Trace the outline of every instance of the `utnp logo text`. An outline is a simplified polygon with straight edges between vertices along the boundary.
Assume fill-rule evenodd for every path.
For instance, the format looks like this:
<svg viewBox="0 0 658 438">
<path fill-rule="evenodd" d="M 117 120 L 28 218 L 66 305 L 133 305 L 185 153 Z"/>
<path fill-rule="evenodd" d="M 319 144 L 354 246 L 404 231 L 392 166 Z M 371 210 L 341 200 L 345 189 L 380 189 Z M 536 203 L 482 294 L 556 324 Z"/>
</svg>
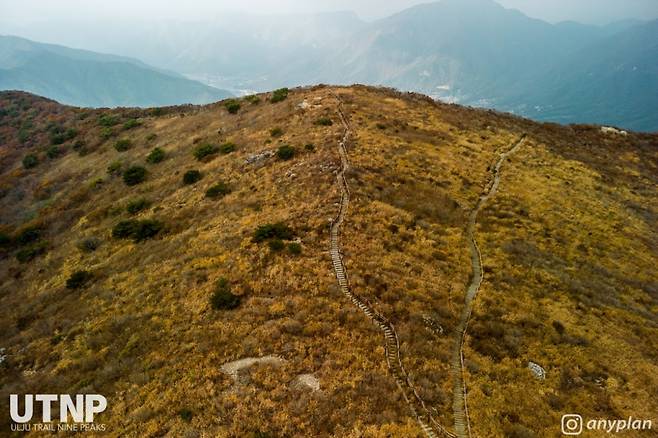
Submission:
<svg viewBox="0 0 658 438">
<path fill-rule="evenodd" d="M 23 399 L 17 394 L 10 394 L 10 416 L 15 424 L 11 429 L 22 430 L 73 430 L 80 431 L 93 429 L 98 430 L 99 428 L 90 426 L 94 421 L 94 415 L 103 412 L 107 407 L 107 401 L 104 396 L 96 394 L 80 394 L 73 396 L 66 394 L 26 394 Z M 36 424 L 29 424 L 33 419 L 36 404 L 37 406 L 41 405 L 41 419 L 35 419 Z M 53 405 L 58 411 L 59 415 L 57 427 L 53 424 Z M 86 424 L 88 426 L 80 427 Z"/>
</svg>

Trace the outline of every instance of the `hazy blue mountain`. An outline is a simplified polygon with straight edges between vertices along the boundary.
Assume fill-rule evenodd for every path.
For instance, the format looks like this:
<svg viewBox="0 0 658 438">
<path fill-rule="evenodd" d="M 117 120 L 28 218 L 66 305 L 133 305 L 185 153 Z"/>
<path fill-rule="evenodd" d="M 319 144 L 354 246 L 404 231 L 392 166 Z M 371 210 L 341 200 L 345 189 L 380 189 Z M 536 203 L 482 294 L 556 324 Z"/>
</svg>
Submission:
<svg viewBox="0 0 658 438">
<path fill-rule="evenodd" d="M 658 20 L 639 26 L 633 26 L 581 49 L 547 71 L 533 83 L 524 84 L 518 92 L 500 99 L 499 104 L 503 109 L 510 109 L 535 119 L 562 122 L 593 122 L 616 125 L 635 130 L 648 131 L 658 130 Z"/>
<path fill-rule="evenodd" d="M 135 106 L 146 107 L 190 103 L 207 103 L 222 99 L 230 95 L 229 93 L 183 77 L 178 74 L 150 67 L 136 60 L 122 57 L 66 48 L 61 46 L 39 43 L 16 37 L 0 36 L 0 90 L 19 90 L 32 92 L 70 105 L 96 107 Z"/>
</svg>

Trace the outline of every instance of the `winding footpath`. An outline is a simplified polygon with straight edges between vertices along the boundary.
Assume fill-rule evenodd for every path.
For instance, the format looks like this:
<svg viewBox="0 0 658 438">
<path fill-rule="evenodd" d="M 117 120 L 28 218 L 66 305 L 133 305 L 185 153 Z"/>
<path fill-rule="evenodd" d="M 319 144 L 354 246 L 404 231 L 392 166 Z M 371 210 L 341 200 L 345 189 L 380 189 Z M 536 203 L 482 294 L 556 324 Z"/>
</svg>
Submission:
<svg viewBox="0 0 658 438">
<path fill-rule="evenodd" d="M 464 366 L 463 347 L 468 324 L 473 310 L 473 302 L 476 297 L 483 280 L 482 257 L 475 237 L 477 217 L 479 213 L 488 200 L 495 195 L 500 183 L 500 169 L 509 156 L 516 152 L 524 142 L 526 135 L 524 134 L 509 150 L 501 155 L 493 170 L 493 177 L 481 195 L 470 215 L 467 230 L 471 256 L 472 273 L 471 280 L 465 296 L 465 304 L 455 334 L 456 340 L 451 360 L 451 375 L 453 383 L 453 402 L 454 424 L 457 437 L 462 438 L 471 436 L 471 432 L 467 401 L 467 392 L 464 374 Z"/>
<path fill-rule="evenodd" d="M 341 169 L 337 176 L 337 181 L 340 188 L 341 196 L 339 211 L 336 219 L 332 222 L 330 236 L 330 251 L 334 270 L 342 293 L 357 307 L 380 329 L 384 336 L 387 363 L 389 369 L 419 425 L 428 437 L 433 438 L 443 435 L 451 438 L 456 436 L 449 432 L 434 419 L 411 383 L 401 361 L 400 344 L 398 336 L 393 325 L 388 319 L 378 312 L 366 298 L 360 296 L 351 290 L 345 266 L 340 248 L 340 232 L 348 210 L 350 199 L 349 187 L 345 175 L 349 165 L 346 146 L 352 133 L 348 120 L 343 111 L 341 99 L 337 95 L 333 96 L 338 100 L 338 112 L 344 128 L 344 134 L 338 148 L 341 161 Z"/>
</svg>

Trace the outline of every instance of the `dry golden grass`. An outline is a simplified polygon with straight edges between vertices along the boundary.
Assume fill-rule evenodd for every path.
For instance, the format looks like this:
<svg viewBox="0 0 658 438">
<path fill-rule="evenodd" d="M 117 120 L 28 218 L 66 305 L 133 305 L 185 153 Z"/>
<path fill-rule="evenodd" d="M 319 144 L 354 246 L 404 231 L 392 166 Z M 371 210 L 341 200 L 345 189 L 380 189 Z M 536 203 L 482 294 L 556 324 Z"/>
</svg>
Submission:
<svg viewBox="0 0 658 438">
<path fill-rule="evenodd" d="M 562 413 L 576 412 L 588 417 L 651 417 L 657 407 L 656 185 L 658 136 L 632 134 L 622 139 L 603 134 L 595 127 L 542 125 L 502 114 L 434 103 L 418 96 L 357 86 L 346 88 L 319 87 L 293 90 L 283 103 L 244 103 L 238 115 L 229 115 L 223 104 L 150 110 L 78 110 L 20 93 L 0 94 L 0 106 L 8 113 L 0 119 L 0 232 L 16 237 L 25 227 L 40 226 L 47 251 L 24 264 L 16 260 L 17 243 L 0 249 L 0 348 L 7 348 L 8 361 L 0 371 L 0 409 L 6 413 L 7 394 L 98 392 L 108 397 L 108 410 L 99 417 L 113 436 L 265 436 L 423 436 L 387 369 L 381 334 L 338 290 L 329 257 L 329 220 L 336 216 L 339 197 L 335 176 L 340 164 L 336 146 L 342 135 L 334 92 L 340 96 L 355 133 L 348 147 L 351 167 L 346 176 L 353 196 L 341 239 L 352 287 L 392 321 L 400 335 L 402 359 L 415 387 L 441 423 L 452 428 L 452 387 L 448 364 L 471 266 L 465 232 L 466 218 L 486 184 L 499 153 L 526 132 L 529 140 L 503 167 L 500 190 L 479 216 L 478 236 L 486 275 L 467 337 L 465 354 L 472 426 L 478 436 L 509 436 L 526 428 L 541 437 L 557 434 Z M 139 243 L 111 238 L 114 225 L 131 218 L 124 206 L 141 197 L 152 204 L 133 218 L 162 220 L 166 230 L 154 239 Z M 302 245 L 301 255 L 274 251 L 251 240 L 257 226 L 280 221 L 291 226 Z M 277 355 L 287 360 L 281 367 L 252 367 L 237 387 L 219 366 L 243 357 Z M 213 311 L 209 301 L 218 279 L 227 278 L 243 303 L 233 311 Z M 77 129 L 78 137 L 62 145 L 65 153 L 52 160 L 45 157 L 51 123 Z M 148 170 L 146 183 L 130 187 L 106 169 L 116 160 L 125 168 L 139 164 Z M 192 154 L 197 145 L 235 142 L 237 151 L 199 163 Z M 248 165 L 246 159 L 286 144 L 296 147 L 297 155 L 287 162 L 273 157 Z M 80 269 L 94 273 L 92 285 L 79 290 L 65 289 L 66 278 Z M 320 381 L 320 393 L 294 388 L 295 376 L 312 372 Z M 114 136 L 103 140 L 98 120 L 102 114 L 119 117 Z M 233 190 L 222 199 L 206 199 L 205 190 L 221 180 Z M 539 362 L 548 372 L 546 381 L 535 380 L 527 368 L 528 361 Z M 157 146 L 167 153 L 160 164 L 146 164 L 146 156 Z M 40 165 L 26 171 L 20 163 L 27 152 L 39 155 Z M 194 185 L 183 185 L 183 173 L 198 169 L 204 177 Z M 93 253 L 80 250 L 80 242 L 93 237 L 101 243 Z M 133 147 L 123 153 L 114 149 L 116 140 L 130 138 Z M 443 327 L 443 336 L 429 332 L 424 316 Z M 122 124 L 135 117 L 142 125 L 122 131 Z M 317 119 L 332 118 L 333 126 L 318 126 Z M 179 414 L 182 409 L 193 412 L 189 422 Z M 8 418 L 2 417 L 1 430 L 8 430 Z"/>
</svg>

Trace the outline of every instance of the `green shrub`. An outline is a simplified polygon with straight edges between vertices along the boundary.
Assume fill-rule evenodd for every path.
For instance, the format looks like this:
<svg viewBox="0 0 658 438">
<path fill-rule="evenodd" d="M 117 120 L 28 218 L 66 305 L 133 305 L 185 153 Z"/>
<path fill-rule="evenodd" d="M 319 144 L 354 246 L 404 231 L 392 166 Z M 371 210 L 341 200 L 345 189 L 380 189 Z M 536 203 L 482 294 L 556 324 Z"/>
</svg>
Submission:
<svg viewBox="0 0 658 438">
<path fill-rule="evenodd" d="M 110 115 L 108 114 L 104 114 L 99 117 L 98 122 L 99 125 L 105 127 L 111 127 L 116 125 L 120 122 L 117 116 Z"/>
<path fill-rule="evenodd" d="M 141 199 L 136 199 L 129 202 L 126 207 L 126 210 L 129 214 L 134 215 L 150 207 L 151 202 L 144 198 L 139 198 Z"/>
<path fill-rule="evenodd" d="M 83 287 L 92 280 L 93 276 L 90 272 L 82 270 L 74 273 L 67 279 L 66 284 L 66 288 L 72 290 L 79 289 Z"/>
<path fill-rule="evenodd" d="M 306 150 L 310 152 L 314 152 L 315 150 L 315 145 L 310 143 L 304 146 L 305 150 Z"/>
<path fill-rule="evenodd" d="M 147 173 L 146 169 L 140 166 L 132 166 L 123 173 L 123 179 L 125 184 L 129 186 L 134 186 L 141 183 L 145 181 Z"/>
<path fill-rule="evenodd" d="M 117 160 L 112 162 L 111 162 L 107 169 L 107 173 L 111 175 L 115 175 L 120 174 L 123 165 L 121 161 Z"/>
<path fill-rule="evenodd" d="M 0 233 L 0 248 L 2 247 L 6 247 L 11 245 L 12 241 L 11 237 L 5 233 Z"/>
<path fill-rule="evenodd" d="M 237 114 L 239 111 L 241 107 L 240 103 L 236 100 L 232 99 L 227 101 L 226 101 L 224 105 L 230 114 Z"/>
<path fill-rule="evenodd" d="M 331 126 L 333 125 L 333 121 L 329 118 L 325 117 L 322 117 L 317 120 L 316 120 L 315 124 L 319 126 Z"/>
<path fill-rule="evenodd" d="M 128 220 L 119 222 L 112 230 L 112 237 L 120 239 L 131 239 L 136 242 L 140 242 L 155 237 L 164 228 L 164 224 L 155 220 Z"/>
<path fill-rule="evenodd" d="M 284 100 L 288 97 L 289 89 L 287 88 L 282 88 L 277 90 L 276 90 L 272 93 L 272 97 L 270 98 L 270 102 L 272 103 L 276 103 L 280 102 Z"/>
<path fill-rule="evenodd" d="M 194 155 L 197 160 L 202 161 L 207 159 L 219 153 L 219 148 L 215 145 L 209 144 L 205 144 L 197 147 L 194 151 Z"/>
<path fill-rule="evenodd" d="M 22 163 L 25 169 L 30 169 L 35 167 L 38 165 L 39 161 L 36 155 L 32 154 L 28 154 L 23 158 Z"/>
<path fill-rule="evenodd" d="M 58 129 L 54 130 L 51 134 L 50 140 L 52 145 L 59 145 L 63 143 L 76 137 L 78 133 L 75 129 L 70 128 L 65 131 L 62 129 Z"/>
<path fill-rule="evenodd" d="M 193 417 L 193 413 L 190 409 L 184 408 L 186 409 L 182 409 L 179 411 L 179 415 L 183 421 L 190 423 L 191 421 Z"/>
<path fill-rule="evenodd" d="M 162 162 L 165 158 L 165 151 L 158 147 L 155 147 L 149 154 L 146 159 L 147 162 L 151 164 L 156 164 Z"/>
<path fill-rule="evenodd" d="M 302 246 L 298 243 L 294 242 L 290 242 L 287 247 L 290 254 L 297 255 L 301 254 L 302 250 Z"/>
<path fill-rule="evenodd" d="M 100 135 L 102 139 L 107 140 L 112 137 L 114 136 L 114 132 L 111 128 L 107 127 L 103 128 L 102 128 L 100 132 Z"/>
<path fill-rule="evenodd" d="M 381 123 L 377 123 L 376 126 L 378 129 L 383 130 L 387 129 L 387 126 L 385 124 Z"/>
<path fill-rule="evenodd" d="M 152 133 L 146 137 L 146 140 L 150 142 L 156 139 L 158 134 Z"/>
<path fill-rule="evenodd" d="M 72 147 L 73 149 L 74 150 L 79 152 L 80 151 L 86 146 L 86 142 L 83 140 L 79 139 L 74 142 Z"/>
<path fill-rule="evenodd" d="M 251 103 L 249 104 L 255 105 L 261 102 L 261 100 L 259 96 L 257 95 L 247 95 L 249 96 L 245 96 L 244 99 L 245 101 Z"/>
<path fill-rule="evenodd" d="M 266 224 L 258 227 L 254 234 L 253 241 L 257 243 L 272 239 L 290 240 L 294 237 L 294 233 L 292 229 L 283 223 L 277 223 L 273 224 Z"/>
<path fill-rule="evenodd" d="M 93 252 L 97 250 L 101 243 L 100 239 L 99 239 L 95 237 L 91 237 L 81 240 L 77 245 L 80 250 L 84 252 Z"/>
<path fill-rule="evenodd" d="M 231 190 L 229 186 L 223 182 L 219 182 L 209 188 L 206 192 L 206 197 L 213 199 L 217 199 L 222 198 L 227 195 L 231 193 Z"/>
<path fill-rule="evenodd" d="M 45 253 L 47 246 L 47 242 L 38 242 L 21 249 L 16 253 L 16 259 L 21 263 L 26 263 L 30 261 L 41 254 Z"/>
<path fill-rule="evenodd" d="M 281 239 L 277 238 L 273 238 L 275 239 L 270 240 L 268 244 L 269 248 L 274 252 L 278 252 L 282 251 L 285 247 L 284 243 Z"/>
<path fill-rule="evenodd" d="M 282 129 L 278 127 L 270 129 L 270 136 L 276 138 L 282 136 L 284 133 L 283 129 Z"/>
<path fill-rule="evenodd" d="M 61 150 L 58 146 L 53 145 L 48 148 L 46 152 L 46 156 L 50 159 L 54 159 L 60 156 L 62 151 Z"/>
<path fill-rule="evenodd" d="M 211 298 L 211 305 L 214 310 L 231 310 L 237 308 L 240 304 L 240 297 L 232 294 L 229 282 L 226 278 L 221 278 L 218 282 L 215 290 Z"/>
<path fill-rule="evenodd" d="M 37 241 L 41 238 L 43 231 L 41 227 L 35 226 L 30 227 L 26 228 L 19 233 L 15 240 L 20 245 L 26 245 Z"/>
<path fill-rule="evenodd" d="M 229 142 L 222 144 L 219 149 L 219 152 L 224 155 L 229 154 L 235 151 L 237 147 L 234 143 L 230 142 Z"/>
<path fill-rule="evenodd" d="M 114 147 L 117 151 L 121 152 L 124 152 L 128 150 L 132 147 L 132 142 L 128 139 L 120 139 L 122 140 L 118 140 L 114 145 Z"/>
<path fill-rule="evenodd" d="M 277 157 L 281 160 L 287 161 L 288 160 L 292 159 L 295 155 L 296 152 L 294 148 L 289 145 L 282 145 L 277 151 Z"/>
<path fill-rule="evenodd" d="M 189 170 L 184 174 L 183 179 L 183 183 L 186 185 L 190 185 L 194 184 L 202 179 L 202 175 L 200 171 L 196 170 Z"/>
<path fill-rule="evenodd" d="M 130 119 L 123 124 L 123 130 L 128 130 L 141 126 L 142 123 L 139 121 L 135 119 Z"/>
</svg>

